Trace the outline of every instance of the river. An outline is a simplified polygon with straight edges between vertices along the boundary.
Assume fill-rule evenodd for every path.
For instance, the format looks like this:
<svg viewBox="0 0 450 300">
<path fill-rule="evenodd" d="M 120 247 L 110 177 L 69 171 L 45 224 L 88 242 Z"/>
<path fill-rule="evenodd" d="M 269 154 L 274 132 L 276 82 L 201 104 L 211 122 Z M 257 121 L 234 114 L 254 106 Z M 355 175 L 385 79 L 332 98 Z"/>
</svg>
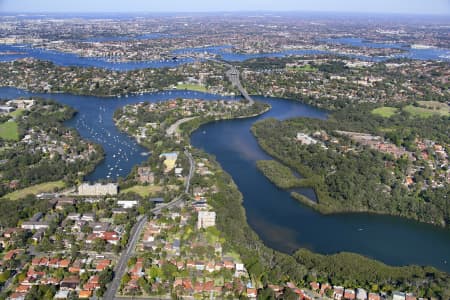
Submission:
<svg viewBox="0 0 450 300">
<path fill-rule="evenodd" d="M 450 49 L 431 48 L 427 49 L 414 49 L 402 44 L 388 43 L 383 44 L 379 43 L 368 42 L 357 38 L 342 38 L 340 39 L 329 39 L 324 41 L 331 44 L 342 44 L 357 47 L 402 49 L 405 53 L 395 54 L 390 57 L 378 56 L 371 57 L 362 55 L 339 53 L 325 50 L 307 49 L 287 50 L 279 52 L 250 54 L 236 53 L 232 51 L 232 47 L 227 45 L 177 49 L 171 52 L 174 57 L 166 59 L 149 61 L 140 61 L 122 62 L 112 61 L 105 58 L 90 57 L 81 57 L 75 54 L 37 48 L 27 45 L 0 45 L 0 62 L 13 61 L 18 59 L 31 57 L 37 59 L 51 61 L 57 65 L 64 66 L 92 67 L 109 69 L 119 71 L 126 71 L 147 68 L 162 68 L 166 67 L 171 68 L 195 61 L 195 58 L 185 57 L 180 57 L 173 59 L 178 55 L 187 55 L 195 53 L 206 53 L 210 55 L 218 55 L 224 60 L 231 62 L 241 62 L 250 59 L 266 57 L 284 57 L 294 55 L 299 55 L 303 56 L 324 54 L 339 55 L 362 60 L 379 62 L 392 58 L 407 58 L 421 60 L 435 60 L 450 61 Z M 91 41 L 101 41 L 126 40 L 134 38 L 119 37 L 117 38 L 96 38 L 88 39 Z M 151 34 L 135 37 L 135 39 L 149 39 L 163 37 L 157 34 L 151 35 Z"/>
<path fill-rule="evenodd" d="M 275 249 L 289 253 L 302 246 L 320 253 L 334 253 L 342 251 L 349 251 L 363 254 L 393 265 L 415 264 L 435 266 L 450 273 L 450 266 L 443 261 L 450 261 L 450 231 L 445 229 L 400 218 L 367 214 L 344 214 L 324 216 L 301 204 L 291 198 L 288 192 L 277 188 L 258 171 L 255 164 L 258 159 L 271 159 L 259 146 L 249 130 L 252 124 L 259 120 L 271 117 L 281 119 L 295 117 L 326 118 L 326 112 L 301 103 L 282 99 L 255 97 L 259 100 L 267 102 L 273 107 L 270 111 L 259 117 L 218 122 L 205 125 L 193 133 L 191 141 L 194 146 L 202 149 L 215 156 L 225 170 L 230 173 L 244 197 L 244 205 L 249 223 L 267 245 Z M 104 98 L 63 94 L 35 94 L 12 88 L 0 88 L 0 98 L 35 96 L 50 98 L 73 107 L 78 111 L 77 115 L 65 124 L 77 129 L 82 137 L 101 144 L 106 152 L 105 160 L 86 179 L 91 181 L 102 179 L 114 179 L 118 176 L 126 176 L 134 165 L 144 161 L 148 157 L 141 155 L 149 150 L 140 146 L 129 136 L 117 130 L 112 120 L 113 113 L 122 106 L 143 101 L 162 101 L 178 97 L 213 100 L 223 98 L 217 95 L 185 91 L 169 91 L 125 98 Z M 312 190 L 304 189 L 303 193 L 310 194 Z"/>
<path fill-rule="evenodd" d="M 134 165 L 138 164 L 147 159 L 149 150 L 137 144 L 136 141 L 117 129 L 113 121 L 113 115 L 116 110 L 126 105 L 144 101 L 157 102 L 175 98 L 198 99 L 215 100 L 225 98 L 217 95 L 198 92 L 177 90 L 138 95 L 121 98 L 112 97 L 104 98 L 92 96 L 78 96 L 67 94 L 46 94 L 32 93 L 14 88 L 0 88 L 0 98 L 6 98 L 11 99 L 21 97 L 41 97 L 54 99 L 61 103 L 71 106 L 78 111 L 75 117 L 65 123 L 68 126 L 77 129 L 81 136 L 86 139 L 102 145 L 106 155 L 102 163 L 95 168 L 94 172 L 84 178 L 89 181 L 94 181 L 102 179 L 117 179 L 117 177 L 126 177 L 129 173 Z"/>
<path fill-rule="evenodd" d="M 255 121 L 270 117 L 281 119 L 296 117 L 325 118 L 326 113 L 313 107 L 289 100 L 255 97 L 271 104 L 273 109 L 259 117 L 211 123 L 203 126 L 192 134 L 192 142 L 195 147 L 201 148 L 214 155 L 228 173 L 233 177 L 244 197 L 244 205 L 249 223 L 267 245 L 275 249 L 289 253 L 300 247 L 304 247 L 320 253 L 334 253 L 342 251 L 349 251 L 359 253 L 393 265 L 415 264 L 424 265 L 431 265 L 445 271 L 450 272 L 450 252 L 450 230 L 395 217 L 366 214 L 343 214 L 324 216 L 300 204 L 289 196 L 288 192 L 277 188 L 256 169 L 255 161 L 271 158 L 263 152 L 250 132 L 250 127 Z M 113 112 L 125 105 L 145 101 L 157 102 L 175 98 L 199 98 L 208 100 L 223 99 L 220 95 L 186 91 L 169 91 L 122 98 L 104 98 L 63 94 L 35 94 L 12 88 L 0 88 L 0 98 L 10 98 L 36 96 L 51 98 L 75 108 L 79 113 L 65 124 L 77 129 L 82 137 L 102 145 L 106 154 L 105 160 L 85 180 L 113 179 L 126 176 L 133 166 L 148 158 L 144 155 L 149 150 L 137 145 L 132 138 L 117 130 L 112 120 Z M 135 68 L 173 66 L 178 65 L 184 61 L 146 62 L 116 64 L 100 59 L 87 59 L 68 54 L 33 49 L 25 47 L 19 47 L 25 54 L 8 58 L 12 60 L 22 57 L 33 57 L 50 60 L 57 64 L 66 65 L 89 66 L 127 70 Z M 439 59 L 440 51 L 431 50 L 411 58 L 422 59 Z M 241 60 L 247 56 L 240 54 L 230 54 L 229 60 Z M 0 46 L 0 51 L 15 51 L 19 49 L 15 46 Z M 227 53 L 226 48 L 212 48 L 206 50 Z M 205 51 L 202 47 L 185 51 Z M 302 192 L 311 195 L 311 190 L 306 189 Z"/>
<path fill-rule="evenodd" d="M 264 115 L 250 119 L 217 122 L 205 125 L 192 134 L 191 142 L 194 146 L 214 155 L 224 168 L 233 178 L 243 195 L 248 222 L 269 247 L 289 253 L 303 246 L 316 252 L 329 254 L 343 251 L 356 252 L 382 261 L 394 265 L 416 264 L 423 265 L 431 265 L 450 273 L 450 266 L 444 262 L 450 260 L 450 230 L 395 217 L 369 214 L 352 214 L 322 215 L 292 199 L 287 191 L 278 188 L 256 169 L 256 160 L 271 159 L 259 146 L 250 131 L 252 123 L 270 117 L 281 119 L 296 117 L 325 118 L 325 113 L 309 106 L 286 100 L 255 97 L 255 99 L 270 103 L 273 109 Z"/>
</svg>

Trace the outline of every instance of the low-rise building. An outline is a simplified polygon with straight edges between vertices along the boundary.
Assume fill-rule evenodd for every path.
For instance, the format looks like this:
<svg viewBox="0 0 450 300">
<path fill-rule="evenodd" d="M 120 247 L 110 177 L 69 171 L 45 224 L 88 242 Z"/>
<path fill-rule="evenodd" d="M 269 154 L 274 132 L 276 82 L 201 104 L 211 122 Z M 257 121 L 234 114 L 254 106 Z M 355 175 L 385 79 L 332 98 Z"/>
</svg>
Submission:
<svg viewBox="0 0 450 300">
<path fill-rule="evenodd" d="M 137 178 L 140 183 L 146 183 L 153 184 L 154 182 L 154 173 L 152 172 L 150 167 L 139 167 L 137 170 Z"/>
<path fill-rule="evenodd" d="M 367 291 L 361 288 L 358 288 L 356 291 L 356 299 L 361 300 L 366 300 L 368 296 L 367 295 Z"/>
<path fill-rule="evenodd" d="M 207 211 L 199 211 L 198 214 L 198 218 L 197 227 L 198 229 L 205 228 L 213 226 L 215 226 L 216 213 L 215 212 Z"/>
<path fill-rule="evenodd" d="M 46 229 L 50 226 L 49 225 L 47 222 L 43 222 L 25 221 L 27 222 L 23 222 L 21 226 L 22 229 L 33 230 Z"/>
<path fill-rule="evenodd" d="M 118 193 L 118 185 L 114 183 L 103 184 L 97 183 L 92 185 L 88 183 L 82 183 L 78 188 L 78 194 L 81 196 L 100 196 L 113 195 L 117 195 Z"/>
<path fill-rule="evenodd" d="M 125 209 L 132 208 L 136 206 L 137 206 L 138 202 L 137 200 L 119 200 L 117 203 L 119 206 Z"/>
</svg>

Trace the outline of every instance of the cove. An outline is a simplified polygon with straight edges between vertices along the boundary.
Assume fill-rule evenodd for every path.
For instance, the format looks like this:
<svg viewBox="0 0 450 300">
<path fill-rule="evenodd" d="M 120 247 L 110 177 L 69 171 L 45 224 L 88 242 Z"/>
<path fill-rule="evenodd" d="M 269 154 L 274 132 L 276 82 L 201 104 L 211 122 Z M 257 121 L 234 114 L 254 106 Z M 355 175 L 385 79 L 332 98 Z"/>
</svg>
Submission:
<svg viewBox="0 0 450 300">
<path fill-rule="evenodd" d="M 271 159 L 259 146 L 249 130 L 254 122 L 267 118 L 285 119 L 295 117 L 326 118 L 326 112 L 298 102 L 283 99 L 255 97 L 255 99 L 269 103 L 273 108 L 263 115 L 254 118 L 223 121 L 206 124 L 194 132 L 190 140 L 194 146 L 214 155 L 222 166 L 233 178 L 243 195 L 247 221 L 268 246 L 281 251 L 290 253 L 302 246 L 320 253 L 334 253 L 344 251 L 359 253 L 393 265 L 417 264 L 433 266 L 450 273 L 450 266 L 443 261 L 450 261 L 450 230 L 395 217 L 366 214 L 344 214 L 324 216 L 301 204 L 290 197 L 289 192 L 279 189 L 256 169 L 256 160 Z M 110 178 L 125 177 L 135 165 L 147 159 L 142 153 L 149 151 L 140 146 L 129 136 L 119 131 L 115 126 L 112 119 L 114 112 L 125 105 L 145 101 L 154 102 L 177 98 L 196 98 L 208 100 L 225 99 L 218 95 L 186 91 L 171 91 L 121 98 L 105 98 L 64 94 L 36 94 L 13 88 L 0 88 L 0 98 L 11 98 L 35 96 L 52 99 L 75 108 L 78 112 L 74 118 L 66 122 L 67 126 L 76 128 L 82 137 L 102 145 L 106 154 L 105 159 L 85 180 L 104 180 L 111 173 Z M 311 193 L 310 189 L 302 193 Z"/>
<path fill-rule="evenodd" d="M 450 62 L 450 50 L 437 48 L 423 49 L 414 49 L 402 44 L 388 43 L 372 43 L 356 38 L 340 38 L 334 39 L 322 40 L 331 44 L 340 44 L 358 47 L 403 49 L 405 53 L 395 54 L 390 57 L 378 56 L 368 56 L 336 52 L 324 50 L 305 49 L 295 50 L 287 50 L 279 52 L 269 53 L 246 54 L 233 52 L 230 45 L 187 48 L 179 49 L 172 51 L 172 55 L 187 55 L 195 53 L 205 53 L 218 56 L 222 59 L 228 62 L 242 62 L 251 59 L 270 57 L 283 57 L 297 55 L 304 56 L 325 54 L 342 56 L 367 61 L 379 62 L 394 58 L 406 58 L 420 60 L 437 60 Z M 0 45 L 0 54 L 11 52 L 14 54 L 6 54 L 0 55 L 0 62 L 5 62 L 30 57 L 41 60 L 50 61 L 57 65 L 64 66 L 71 66 L 103 68 L 118 71 L 127 71 L 148 68 L 155 68 L 176 67 L 185 64 L 194 62 L 196 59 L 189 57 L 182 57 L 175 60 L 171 59 L 167 59 L 150 61 L 141 61 L 119 62 L 110 61 L 104 58 L 82 57 L 72 53 L 67 53 L 45 49 L 35 48 L 29 45 Z M 134 39 L 149 39 L 162 37 L 164 35 L 152 34 L 138 36 Z M 132 37 L 115 37 L 103 39 L 107 41 L 122 40 L 133 39 Z M 92 41 L 102 40 L 102 38 L 93 38 Z M 170 36 L 163 37 L 169 38 Z"/>
<path fill-rule="evenodd" d="M 261 116 L 249 119 L 216 122 L 204 125 L 192 134 L 191 139 L 192 145 L 214 155 L 225 171 L 231 175 L 243 195 L 245 209 L 248 223 L 268 246 L 282 252 L 291 253 L 301 247 L 323 254 L 331 254 L 344 251 L 358 253 L 381 261 L 391 265 L 405 265 L 409 264 L 430 265 L 450 273 L 450 265 L 444 262 L 450 261 L 450 230 L 397 217 L 363 213 L 351 214 L 322 215 L 291 198 L 289 192 L 278 188 L 267 179 L 256 167 L 256 160 L 271 159 L 258 145 L 250 130 L 253 123 L 266 118 L 286 119 L 294 117 L 325 118 L 325 113 L 310 106 L 289 100 L 259 97 L 255 97 L 256 100 L 267 102 L 272 105 L 272 110 Z"/>
<path fill-rule="evenodd" d="M 61 93 L 49 94 L 32 93 L 20 89 L 12 88 L 0 88 L 0 98 L 5 99 L 12 99 L 22 97 L 39 97 L 56 100 L 60 103 L 68 105 L 74 108 L 77 112 L 76 116 L 65 123 L 65 125 L 76 129 L 84 139 L 100 144 L 103 148 L 105 153 L 105 159 L 97 166 L 93 172 L 85 177 L 86 181 L 109 180 L 115 180 L 119 177 L 125 178 L 134 166 L 146 160 L 149 150 L 137 144 L 133 138 L 118 130 L 113 121 L 113 115 L 116 110 L 126 105 L 145 101 L 148 102 L 156 102 L 179 98 L 192 99 L 216 100 L 227 98 L 222 96 L 198 92 L 178 90 L 152 93 L 131 96 L 124 98 L 109 97 L 81 96 Z"/>
</svg>

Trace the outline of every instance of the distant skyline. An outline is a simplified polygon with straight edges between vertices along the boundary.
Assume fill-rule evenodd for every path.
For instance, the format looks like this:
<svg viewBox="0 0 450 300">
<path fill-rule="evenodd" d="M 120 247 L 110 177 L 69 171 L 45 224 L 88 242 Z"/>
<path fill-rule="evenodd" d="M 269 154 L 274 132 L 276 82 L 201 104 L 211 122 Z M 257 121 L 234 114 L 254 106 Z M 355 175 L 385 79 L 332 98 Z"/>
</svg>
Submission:
<svg viewBox="0 0 450 300">
<path fill-rule="evenodd" d="M 380 13 L 413 14 L 450 15 L 450 0 L 334 0 L 236 0 L 166 0 L 162 1 L 158 0 L 78 0 L 74 1 L 66 0 L 0 0 L 0 12 L 29 13 L 35 13 L 52 12 L 56 13 L 69 12 L 97 13 L 104 12 L 134 12 L 151 12 L 205 12 L 260 11 L 302 11 Z"/>
</svg>

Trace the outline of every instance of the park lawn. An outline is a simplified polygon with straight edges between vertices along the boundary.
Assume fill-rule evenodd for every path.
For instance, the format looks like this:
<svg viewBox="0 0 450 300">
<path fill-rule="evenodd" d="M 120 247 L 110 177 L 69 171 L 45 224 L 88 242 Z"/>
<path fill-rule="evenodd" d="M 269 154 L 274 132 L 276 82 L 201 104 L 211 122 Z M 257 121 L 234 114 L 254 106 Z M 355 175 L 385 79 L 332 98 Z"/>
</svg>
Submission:
<svg viewBox="0 0 450 300">
<path fill-rule="evenodd" d="M 51 192 L 56 188 L 60 189 L 65 187 L 66 186 L 64 182 L 62 181 L 55 181 L 53 182 L 48 182 L 32 186 L 19 190 L 13 192 L 5 195 L 3 198 L 7 198 L 11 200 L 16 200 L 21 199 L 25 197 L 30 194 L 36 195 L 37 194 L 47 192 Z"/>
<path fill-rule="evenodd" d="M 19 139 L 18 125 L 16 121 L 8 121 L 1 124 L 0 125 L 0 136 L 2 139 L 9 140 L 18 141 Z"/>
<path fill-rule="evenodd" d="M 145 185 L 136 185 L 129 188 L 120 191 L 122 192 L 119 193 L 124 194 L 129 192 L 133 192 L 137 194 L 142 197 L 147 197 L 154 193 L 156 193 L 162 191 L 162 187 L 161 186 L 153 185 L 143 186 Z"/>
<path fill-rule="evenodd" d="M 417 117 L 426 118 L 436 115 L 445 116 L 450 116 L 450 110 L 441 108 L 442 109 L 433 109 L 422 107 L 417 107 L 412 105 L 408 105 L 403 108 L 403 110 L 409 113 L 413 116 Z"/>
<path fill-rule="evenodd" d="M 178 89 L 184 90 L 188 90 L 202 92 L 208 92 L 208 90 L 205 86 L 196 84 L 179 84 L 175 87 Z"/>
<path fill-rule="evenodd" d="M 240 256 L 237 252 L 233 251 L 229 251 L 231 252 L 226 252 L 223 256 L 227 257 L 231 257 L 236 262 L 240 262 L 242 261 Z"/>
<path fill-rule="evenodd" d="M 14 118 L 16 118 L 22 115 L 24 111 L 24 109 L 18 109 L 14 111 L 9 114 L 11 116 Z"/>
<path fill-rule="evenodd" d="M 397 113 L 399 109 L 394 107 L 380 107 L 375 109 L 370 112 L 374 115 L 380 116 L 385 118 L 389 118 L 393 116 Z"/>
</svg>

